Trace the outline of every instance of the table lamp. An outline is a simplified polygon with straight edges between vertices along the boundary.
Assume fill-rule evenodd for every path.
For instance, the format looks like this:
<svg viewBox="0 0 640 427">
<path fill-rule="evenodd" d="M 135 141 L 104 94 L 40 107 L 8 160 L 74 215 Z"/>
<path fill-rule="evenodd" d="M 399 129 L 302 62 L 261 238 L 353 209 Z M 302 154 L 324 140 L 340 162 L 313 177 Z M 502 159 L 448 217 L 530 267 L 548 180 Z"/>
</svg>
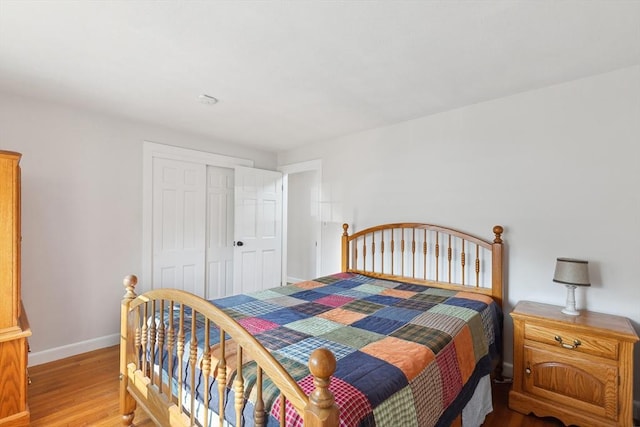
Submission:
<svg viewBox="0 0 640 427">
<path fill-rule="evenodd" d="M 553 281 L 559 283 L 564 284 L 567 288 L 567 293 L 566 306 L 562 311 L 563 313 L 576 316 L 580 314 L 576 309 L 575 294 L 575 288 L 578 286 L 590 286 L 588 267 L 588 261 L 566 258 L 557 258 Z"/>
</svg>

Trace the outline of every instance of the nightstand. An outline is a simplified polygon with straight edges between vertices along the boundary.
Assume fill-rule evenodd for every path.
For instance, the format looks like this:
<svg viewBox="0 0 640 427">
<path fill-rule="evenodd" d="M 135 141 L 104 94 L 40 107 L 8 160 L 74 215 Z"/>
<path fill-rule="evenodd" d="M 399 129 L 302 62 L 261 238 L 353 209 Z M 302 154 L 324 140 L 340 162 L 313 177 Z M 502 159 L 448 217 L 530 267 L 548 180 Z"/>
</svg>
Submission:
<svg viewBox="0 0 640 427">
<path fill-rule="evenodd" d="M 511 315 L 514 322 L 514 376 L 512 389 L 509 394 L 509 408 L 522 413 L 556 417 L 567 425 L 592 426 L 633 426 L 632 415 L 633 367 L 633 345 L 639 339 L 628 318 L 582 310 L 579 316 L 566 315 L 561 312 L 562 307 L 524 301 L 518 303 Z"/>
</svg>

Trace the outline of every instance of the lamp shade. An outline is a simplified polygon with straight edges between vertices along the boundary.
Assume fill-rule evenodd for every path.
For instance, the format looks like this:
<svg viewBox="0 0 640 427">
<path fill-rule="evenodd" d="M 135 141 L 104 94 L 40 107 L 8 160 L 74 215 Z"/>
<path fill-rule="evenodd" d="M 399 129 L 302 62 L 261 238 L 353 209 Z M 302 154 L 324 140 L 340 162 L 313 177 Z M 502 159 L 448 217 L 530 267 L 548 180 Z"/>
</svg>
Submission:
<svg viewBox="0 0 640 427">
<path fill-rule="evenodd" d="M 588 268 L 588 261 L 566 258 L 557 258 L 556 266 L 553 281 L 561 284 L 577 286 L 590 286 L 590 282 Z"/>
</svg>

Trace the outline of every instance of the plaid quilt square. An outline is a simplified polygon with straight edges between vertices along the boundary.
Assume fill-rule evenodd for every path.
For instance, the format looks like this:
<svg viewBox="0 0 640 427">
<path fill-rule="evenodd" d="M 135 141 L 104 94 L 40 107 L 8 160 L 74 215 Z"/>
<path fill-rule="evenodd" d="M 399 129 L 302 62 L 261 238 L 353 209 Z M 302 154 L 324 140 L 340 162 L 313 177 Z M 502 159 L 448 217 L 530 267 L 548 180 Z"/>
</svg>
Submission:
<svg viewBox="0 0 640 427">
<path fill-rule="evenodd" d="M 318 336 L 319 338 L 323 338 L 334 342 L 349 346 L 355 349 L 359 349 L 371 343 L 382 339 L 384 335 L 362 329 L 345 326 L 346 327 L 339 328 Z"/>
<path fill-rule="evenodd" d="M 394 306 L 392 307 L 385 307 L 379 310 L 372 314 L 373 316 L 386 318 L 403 322 L 408 322 L 423 312 L 415 310 Z"/>
<path fill-rule="evenodd" d="M 302 281 L 304 282 L 299 282 L 294 284 L 293 286 L 303 289 L 312 289 L 316 288 L 323 287 L 326 285 L 324 284 L 319 282 L 313 281 Z"/>
<path fill-rule="evenodd" d="M 394 289 L 400 290 L 418 292 L 424 292 L 425 290 L 425 286 L 406 283 L 399 283 L 397 287 Z"/>
<path fill-rule="evenodd" d="M 436 313 L 450 316 L 460 318 L 466 322 L 478 315 L 477 311 L 468 308 L 457 306 L 444 304 L 440 304 L 432 307 L 429 311 L 431 313 Z"/>
<path fill-rule="evenodd" d="M 373 295 L 363 298 L 363 301 L 367 301 L 384 306 L 389 306 L 393 305 L 402 300 L 402 299 L 397 297 L 380 294 L 376 294 L 378 295 Z"/>
<path fill-rule="evenodd" d="M 277 351 L 279 354 L 304 364 L 308 363 L 309 356 L 314 350 L 322 347 L 327 348 L 332 351 L 336 359 L 339 360 L 356 350 L 353 348 L 318 337 L 310 337 L 298 342 L 282 348 Z"/>
<path fill-rule="evenodd" d="M 265 348 L 274 351 L 309 337 L 310 335 L 281 326 L 280 327 L 264 331 L 256 335 L 256 337 Z"/>
<path fill-rule="evenodd" d="M 277 297 L 268 299 L 267 301 L 273 304 L 277 305 L 281 307 L 290 307 L 301 304 L 306 303 L 308 301 L 299 299 L 286 295 L 280 295 Z"/>
<path fill-rule="evenodd" d="M 317 292 L 313 290 L 305 290 L 289 295 L 299 299 L 300 299 L 308 301 L 314 301 L 325 296 L 325 294 Z"/>
<path fill-rule="evenodd" d="M 294 310 L 290 308 L 281 308 L 281 309 L 269 312 L 259 316 L 256 316 L 266 320 L 271 321 L 278 324 L 283 325 L 297 321 L 309 317 L 309 315 Z"/>
<path fill-rule="evenodd" d="M 443 403 L 443 389 L 442 378 L 440 374 L 438 365 L 435 363 L 431 363 L 414 379 L 410 383 L 414 398 L 416 417 L 419 426 L 434 426 L 440 418 L 444 410 Z"/>
<path fill-rule="evenodd" d="M 390 296 L 398 298 L 407 299 L 412 297 L 417 294 L 415 293 L 417 292 L 412 291 L 396 289 L 384 289 L 381 293 L 381 295 Z"/>
<path fill-rule="evenodd" d="M 334 294 L 349 297 L 351 297 L 355 299 L 362 299 L 372 294 L 360 291 L 359 291 L 355 288 L 351 289 L 345 289 L 339 290 Z"/>
<path fill-rule="evenodd" d="M 385 335 L 388 335 L 403 326 L 407 322 L 403 322 L 395 320 L 372 316 L 368 316 L 358 321 L 353 323 L 351 326 Z"/>
<path fill-rule="evenodd" d="M 434 306 L 436 304 L 422 301 L 415 299 L 405 299 L 407 300 L 402 300 L 393 305 L 397 307 L 401 307 L 409 309 L 417 310 L 421 312 L 425 312 Z"/>
<path fill-rule="evenodd" d="M 419 343 L 429 348 L 434 354 L 438 354 L 452 339 L 450 335 L 436 329 L 409 323 L 405 325 L 391 334 L 392 336 L 408 341 Z"/>
<path fill-rule="evenodd" d="M 314 281 L 322 283 L 329 285 L 338 282 L 354 277 L 355 275 L 351 273 L 337 273 L 332 275 L 326 276 L 319 278 L 315 278 Z"/>
<path fill-rule="evenodd" d="M 251 294 L 252 297 L 261 300 L 267 300 L 275 298 L 278 298 L 282 296 L 281 294 L 270 289 L 266 290 L 265 290 L 257 292 Z"/>
<path fill-rule="evenodd" d="M 287 324 L 287 328 L 294 330 L 313 336 L 320 335 L 342 327 L 342 324 L 318 317 L 312 317 L 303 319 Z"/>
<path fill-rule="evenodd" d="M 367 301 L 361 300 L 354 300 L 344 305 L 343 308 L 349 310 L 366 314 L 370 314 L 375 312 L 383 307 L 383 305 Z"/>
<path fill-rule="evenodd" d="M 340 423 L 340 427 L 356 427 L 361 425 L 360 421 L 366 417 L 372 412 L 372 408 L 365 395 L 352 385 L 336 377 L 332 378 L 328 389 L 333 393 L 336 404 L 340 409 L 341 416 Z M 303 419 L 288 401 L 285 407 L 286 418 L 284 424 L 288 427 L 303 427 Z M 308 394 L 314 390 L 313 377 L 310 375 L 298 382 L 304 392 Z M 271 414 L 277 418 L 280 404 L 279 405 L 279 397 L 272 408 Z"/>
<path fill-rule="evenodd" d="M 258 316 L 266 314 L 280 309 L 282 308 L 278 306 L 265 301 L 258 300 L 254 300 L 239 305 L 235 305 L 233 309 L 247 316 Z"/>
<path fill-rule="evenodd" d="M 433 304 L 438 304 L 443 302 L 447 300 L 450 296 L 436 295 L 429 291 L 421 293 L 416 293 L 414 296 L 410 297 L 415 300 L 427 302 Z"/>
<path fill-rule="evenodd" d="M 410 386 L 406 386 L 373 410 L 376 425 L 381 426 L 392 426 L 415 427 L 420 427 L 416 411 L 414 397 Z"/>
<path fill-rule="evenodd" d="M 442 377 L 443 393 L 443 406 L 446 407 L 450 405 L 461 390 L 463 385 L 455 351 L 455 346 L 451 345 L 446 347 L 437 355 L 436 360 Z"/>
<path fill-rule="evenodd" d="M 351 289 L 361 285 L 365 281 L 360 280 L 355 276 L 351 276 L 348 280 L 344 280 L 336 282 L 334 282 L 331 286 L 334 288 Z"/>
<path fill-rule="evenodd" d="M 460 318 L 430 311 L 422 313 L 411 320 L 411 323 L 439 330 L 448 334 L 451 336 L 455 336 L 466 324 L 466 322 Z"/>
<path fill-rule="evenodd" d="M 289 295 L 300 292 L 302 290 L 292 285 L 286 285 L 288 286 L 283 286 L 275 288 L 271 288 L 272 291 L 277 293 L 281 295 Z"/>
<path fill-rule="evenodd" d="M 462 298 L 453 297 L 446 300 L 443 304 L 452 305 L 454 306 L 467 308 L 477 311 L 475 312 L 480 312 L 485 309 L 486 309 L 487 305 L 484 301 L 473 300 Z"/>
<path fill-rule="evenodd" d="M 258 318 L 254 317 L 250 317 L 241 319 L 237 322 L 253 335 L 272 329 L 279 327 L 279 325 L 273 322 Z"/>
<path fill-rule="evenodd" d="M 349 325 L 367 316 L 364 314 L 351 311 L 340 308 L 335 308 L 318 315 L 320 317 L 326 319 L 345 325 Z"/>
<path fill-rule="evenodd" d="M 354 298 L 350 297 L 343 296 L 337 295 L 329 295 L 318 299 L 315 301 L 316 303 L 326 305 L 330 307 L 339 307 L 344 305 L 354 300 Z"/>
<path fill-rule="evenodd" d="M 371 284 L 365 283 L 367 284 L 362 284 L 352 289 L 354 289 L 354 290 L 368 294 L 376 294 L 380 293 L 385 290 L 385 288 Z"/>
<path fill-rule="evenodd" d="M 306 303 L 297 305 L 291 307 L 291 309 L 311 316 L 316 316 L 327 311 L 331 310 L 331 307 L 325 305 L 312 302 L 308 302 Z"/>
<path fill-rule="evenodd" d="M 251 302 L 257 299 L 247 295 L 234 295 L 236 296 L 231 296 L 223 298 L 212 300 L 210 301 L 216 306 L 222 308 L 228 307 L 232 307 L 243 304 Z"/>
<path fill-rule="evenodd" d="M 447 298 L 455 296 L 458 293 L 455 291 L 445 289 L 435 288 L 429 288 L 421 293 L 426 294 L 435 295 L 447 297 Z"/>
</svg>

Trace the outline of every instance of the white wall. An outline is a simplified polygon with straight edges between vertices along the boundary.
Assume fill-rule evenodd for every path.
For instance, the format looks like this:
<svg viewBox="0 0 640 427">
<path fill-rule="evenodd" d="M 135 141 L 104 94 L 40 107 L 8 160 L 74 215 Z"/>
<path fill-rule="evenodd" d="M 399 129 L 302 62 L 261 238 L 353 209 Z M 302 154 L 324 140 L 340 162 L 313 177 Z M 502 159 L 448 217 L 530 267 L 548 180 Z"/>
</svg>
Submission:
<svg viewBox="0 0 640 427">
<path fill-rule="evenodd" d="M 255 167 L 275 169 L 276 155 L 257 151 L 196 136 L 48 103 L 0 94 L 0 148 L 23 153 L 22 165 L 22 294 L 33 332 L 30 342 L 33 353 L 32 364 L 41 362 L 112 343 L 119 330 L 119 303 L 123 294 L 122 279 L 126 274 L 141 274 L 142 176 L 142 142 L 146 140 L 255 160 Z"/>
<path fill-rule="evenodd" d="M 557 256 L 589 259 L 592 287 L 577 292 L 579 307 L 627 316 L 640 332 L 640 285 L 638 277 L 640 226 L 640 65 L 540 90 L 520 94 L 349 136 L 280 154 L 279 165 L 319 158 L 323 163 L 322 220 L 331 225 L 323 231 L 323 258 L 335 261 L 322 269 L 328 274 L 339 270 L 340 230 L 336 224 L 347 221 L 358 229 L 380 223 L 400 221 L 420 221 L 455 227 L 488 239 L 494 224 L 504 225 L 507 250 L 506 313 L 521 299 L 564 305 L 566 289 L 551 281 Z M 635 347 L 635 399 L 640 401 L 640 348 Z M 512 362 L 512 321 L 506 317 L 506 362 Z"/>
</svg>

